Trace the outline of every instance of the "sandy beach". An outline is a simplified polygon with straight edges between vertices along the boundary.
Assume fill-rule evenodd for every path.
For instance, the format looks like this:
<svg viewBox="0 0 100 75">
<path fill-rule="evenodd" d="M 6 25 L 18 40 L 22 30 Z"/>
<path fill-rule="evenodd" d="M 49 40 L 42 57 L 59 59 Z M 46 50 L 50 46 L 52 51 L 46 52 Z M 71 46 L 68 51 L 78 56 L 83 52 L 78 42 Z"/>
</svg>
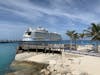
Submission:
<svg viewBox="0 0 100 75">
<path fill-rule="evenodd" d="M 99 75 L 100 73 L 99 68 L 100 70 L 99 64 L 100 66 L 100 58 L 98 57 L 91 56 L 85 55 L 76 54 L 64 52 L 63 51 L 62 55 L 56 54 L 46 54 L 40 53 L 36 54 L 38 53 L 29 52 L 25 52 L 23 53 L 17 54 L 15 58 L 15 61 L 26 62 L 24 61 L 28 62 L 32 62 L 45 64 L 49 64 L 50 65 L 46 67 L 48 68 L 42 69 L 38 72 L 40 73 L 46 71 L 47 73 L 48 69 L 51 75 L 62 75 L 60 74 L 65 75 L 63 74 L 70 75 Z M 48 75 L 49 75 L 49 73 L 47 74 Z M 16 75 L 18 74 L 13 74 Z M 32 75 L 34 75 L 33 73 Z M 40 75 L 42 75 L 41 73 Z M 44 75 L 46 75 L 45 73 Z"/>
<path fill-rule="evenodd" d="M 55 55 L 51 54 L 46 54 L 40 53 L 42 54 L 28 53 L 27 52 L 25 53 L 17 54 L 15 60 L 20 61 L 24 61 L 33 62 L 42 63 L 49 64 L 49 68 L 51 71 L 51 68 L 57 71 L 56 74 L 58 73 L 62 73 L 64 69 L 64 73 L 66 72 L 67 74 L 68 70 L 67 68 L 69 68 L 70 71 L 72 75 L 80 75 L 82 73 L 86 73 L 90 75 L 99 75 L 100 73 L 99 68 L 100 70 L 99 64 L 100 66 L 100 58 L 98 57 L 91 56 L 85 55 L 76 54 L 64 52 L 63 53 L 62 55 L 53 54 Z M 53 73 L 53 70 L 52 71 Z"/>
</svg>

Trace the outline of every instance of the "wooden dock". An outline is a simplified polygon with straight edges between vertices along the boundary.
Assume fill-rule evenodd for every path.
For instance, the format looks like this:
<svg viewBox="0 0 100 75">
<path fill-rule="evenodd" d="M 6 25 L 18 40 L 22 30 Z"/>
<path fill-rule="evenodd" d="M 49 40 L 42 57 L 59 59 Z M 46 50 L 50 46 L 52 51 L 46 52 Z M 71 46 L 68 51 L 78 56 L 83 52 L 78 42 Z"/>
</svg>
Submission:
<svg viewBox="0 0 100 75">
<path fill-rule="evenodd" d="M 38 52 L 36 53 L 40 52 L 47 53 L 51 53 L 55 54 L 53 53 L 61 54 L 64 49 L 64 44 L 54 44 L 42 45 L 28 44 L 22 44 L 20 45 L 19 45 L 17 49 L 17 53 L 24 52 L 24 51 L 28 51 L 31 52 L 29 51 L 34 52 Z"/>
</svg>

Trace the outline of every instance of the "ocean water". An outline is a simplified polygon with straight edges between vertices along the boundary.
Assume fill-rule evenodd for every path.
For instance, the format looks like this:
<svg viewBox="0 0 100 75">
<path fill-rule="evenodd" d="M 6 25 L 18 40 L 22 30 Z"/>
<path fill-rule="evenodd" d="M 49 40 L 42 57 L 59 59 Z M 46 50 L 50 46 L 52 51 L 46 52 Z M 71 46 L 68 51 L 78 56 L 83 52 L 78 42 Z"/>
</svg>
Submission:
<svg viewBox="0 0 100 75">
<path fill-rule="evenodd" d="M 16 53 L 16 48 L 18 44 L 19 43 L 0 43 L 0 75 L 4 75 L 4 74 L 9 67 L 13 60 L 14 60 Z"/>
</svg>

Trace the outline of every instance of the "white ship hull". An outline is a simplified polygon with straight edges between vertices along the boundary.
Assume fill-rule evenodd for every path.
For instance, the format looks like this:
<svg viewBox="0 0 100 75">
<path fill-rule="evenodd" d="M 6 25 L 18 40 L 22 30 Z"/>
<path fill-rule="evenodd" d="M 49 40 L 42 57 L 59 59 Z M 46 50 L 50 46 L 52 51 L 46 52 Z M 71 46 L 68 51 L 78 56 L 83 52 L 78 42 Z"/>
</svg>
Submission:
<svg viewBox="0 0 100 75">
<path fill-rule="evenodd" d="M 21 40 L 26 41 L 57 41 L 62 39 L 60 34 L 56 33 L 50 33 L 45 29 L 40 27 L 38 28 L 34 30 L 33 31 L 30 27 L 27 31 L 26 30 L 23 36 L 23 39 Z"/>
</svg>

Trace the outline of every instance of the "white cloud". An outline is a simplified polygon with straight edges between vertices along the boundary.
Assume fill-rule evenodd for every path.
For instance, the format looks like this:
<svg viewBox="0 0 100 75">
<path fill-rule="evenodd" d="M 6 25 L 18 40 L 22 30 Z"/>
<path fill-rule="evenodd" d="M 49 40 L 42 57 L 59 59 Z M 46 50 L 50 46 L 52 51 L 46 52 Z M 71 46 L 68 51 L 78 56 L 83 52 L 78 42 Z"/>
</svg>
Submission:
<svg viewBox="0 0 100 75">
<path fill-rule="evenodd" d="M 79 8 L 81 7 L 77 5 L 77 1 L 81 1 L 80 2 L 83 0 L 49 0 L 51 7 L 47 7 L 41 6 L 38 4 L 37 5 L 33 3 L 30 2 L 30 0 L 0 0 L 0 4 L 2 4 L 8 7 L 1 6 L 3 5 L 0 6 L 0 10 L 3 9 L 1 10 L 5 10 L 5 11 L 14 13 L 17 17 L 18 16 L 25 18 L 25 19 L 34 23 L 38 22 L 36 23 L 39 24 L 37 23 L 41 21 L 41 20 L 43 21 L 44 19 L 44 22 L 48 22 L 49 26 L 51 24 L 53 26 L 54 24 L 54 27 L 58 27 L 55 25 L 60 25 L 58 21 L 59 21 L 57 17 L 56 19 L 56 16 L 60 18 L 63 17 L 66 22 L 68 18 L 69 19 L 71 20 L 66 23 L 66 26 L 66 28 L 69 23 L 69 27 L 73 27 L 71 28 L 73 29 L 75 25 L 74 22 L 80 22 L 86 24 L 88 24 L 92 22 L 99 22 L 100 20 L 97 14 L 93 12 L 89 11 L 81 10 L 89 7 L 87 6 L 83 6 L 86 8 Z M 3 22 L 5 22 L 4 24 L 2 23 L 1 22 L 0 20 L 0 25 L 3 24 L 4 25 L 7 26 L 7 25 L 11 27 L 16 28 L 19 28 L 19 30 L 21 25 L 21 27 L 22 29 L 24 25 L 27 26 L 29 26 L 24 23 L 20 24 L 19 22 L 19 24 L 17 23 L 16 25 L 14 22 L 13 24 L 13 19 L 11 23 L 10 24 L 7 20 Z M 99 13 L 100 12 L 99 9 L 100 6 L 99 5 L 97 6 L 93 5 L 96 6 L 94 8 L 96 9 L 94 9 L 88 8 Z M 59 26 L 58 32 L 59 30 L 60 29 L 66 29 L 64 28 L 65 26 L 61 26 L 60 28 Z M 52 30 L 56 30 L 52 27 L 51 30 L 54 29 Z M 60 24 L 63 25 L 65 24 L 65 23 Z M 19 25 L 18 27 L 17 26 L 17 24 Z M 15 25 L 15 27 L 12 26 Z M 96 7 L 97 7 L 99 8 L 95 8 Z M 98 4 L 100 4 L 99 2 Z M 63 32 L 62 30 L 61 32 Z M 34 3 L 34 0 L 33 1 Z"/>
<path fill-rule="evenodd" d="M 0 21 L 0 36 L 1 35 L 0 39 L 4 40 L 11 39 L 22 39 L 22 36 L 24 32 L 28 27 L 26 24 L 20 23 L 13 23 L 5 21 L 1 21 L 3 22 Z"/>
<path fill-rule="evenodd" d="M 52 1 L 54 2 L 50 1 L 53 6 L 55 5 L 56 7 L 53 8 L 55 9 L 49 9 L 34 5 L 31 4 L 29 0 L 25 0 L 23 4 L 23 1 L 19 0 L 7 0 L 3 1 L 0 1 L 7 5 L 11 5 L 14 9 L 10 9 L 2 7 L 0 7 L 2 9 L 15 13 L 32 21 L 33 20 L 37 20 L 44 15 L 43 14 L 43 13 L 48 15 L 55 16 L 63 16 L 67 18 L 71 18 L 73 20 L 79 19 L 85 22 L 89 22 L 89 23 L 93 21 L 97 21 L 98 17 L 97 20 L 95 14 L 86 12 L 79 12 L 79 11 L 76 13 L 70 13 L 66 11 L 63 10 L 64 7 L 67 8 L 67 7 L 64 6 L 67 6 L 67 5 L 64 4 L 64 2 L 65 1 L 71 4 L 73 1 L 71 0 L 63 0 L 63 1 L 61 0 L 56 0 Z M 71 10 L 72 12 L 73 9 L 68 10 L 70 11 Z M 62 5 L 63 3 L 64 5 Z M 16 9 L 17 7 L 17 11 Z M 69 6 L 70 7 L 69 5 L 68 8 Z"/>
</svg>

